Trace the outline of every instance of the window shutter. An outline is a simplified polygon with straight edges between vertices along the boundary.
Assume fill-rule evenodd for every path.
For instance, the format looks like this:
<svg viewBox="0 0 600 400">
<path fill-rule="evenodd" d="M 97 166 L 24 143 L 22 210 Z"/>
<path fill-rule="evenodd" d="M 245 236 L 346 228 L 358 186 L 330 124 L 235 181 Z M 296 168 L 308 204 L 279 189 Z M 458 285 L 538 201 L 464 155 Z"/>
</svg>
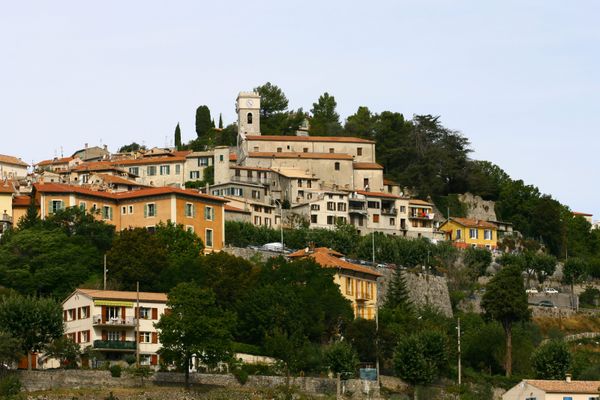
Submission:
<svg viewBox="0 0 600 400">
<path fill-rule="evenodd" d="M 137 320 L 139 317 L 139 309 L 140 308 L 136 307 L 134 309 L 134 315 Z"/>
<path fill-rule="evenodd" d="M 63 321 L 67 321 L 67 312 L 65 309 L 63 312 Z"/>
<path fill-rule="evenodd" d="M 52 208 L 53 204 L 52 200 L 49 200 L 48 203 L 47 213 L 45 214 L 49 215 L 53 213 L 53 209 Z"/>
<path fill-rule="evenodd" d="M 91 340 L 91 331 L 89 330 L 87 330 L 87 342 L 90 342 Z"/>
<path fill-rule="evenodd" d="M 123 305 L 121 308 L 121 319 L 124 320 L 125 320 L 126 313 L 126 309 Z"/>
<path fill-rule="evenodd" d="M 81 319 L 81 308 L 77 308 L 77 319 Z"/>
<path fill-rule="evenodd" d="M 102 323 L 105 323 L 107 319 L 107 307 L 105 306 L 101 306 L 101 317 Z"/>
<path fill-rule="evenodd" d="M 158 309 L 156 308 L 152 308 L 152 318 L 153 320 L 157 320 L 158 318 Z"/>
<path fill-rule="evenodd" d="M 192 217 L 195 218 L 196 214 L 195 209 L 196 211 L 196 205 L 194 204 L 192 204 Z"/>
<path fill-rule="evenodd" d="M 126 331 L 122 330 L 124 331 L 121 331 L 121 341 L 123 341 L 123 343 L 126 339 Z"/>
<path fill-rule="evenodd" d="M 81 343 L 81 332 L 78 332 L 77 335 L 77 343 Z"/>
<path fill-rule="evenodd" d="M 148 215 L 148 207 L 146 203 L 144 206 L 144 217 L 147 217 Z"/>
<path fill-rule="evenodd" d="M 109 220 L 113 220 L 113 211 L 112 207 L 109 207 Z"/>
<path fill-rule="evenodd" d="M 152 342 L 153 344 L 157 344 L 158 343 L 158 339 L 157 332 L 152 332 Z"/>
<path fill-rule="evenodd" d="M 157 365 L 158 363 L 158 356 L 156 354 L 152 354 L 154 355 L 151 355 L 151 365 Z"/>
<path fill-rule="evenodd" d="M 61 200 L 59 203 L 59 209 L 62 210 L 65 208 L 64 205 L 64 201 Z"/>
<path fill-rule="evenodd" d="M 103 341 L 107 341 L 108 339 L 108 332 L 106 330 L 102 330 L 102 339 Z"/>
<path fill-rule="evenodd" d="M 90 306 L 86 306 L 87 313 L 86 314 L 88 318 L 91 317 L 91 313 Z"/>
<path fill-rule="evenodd" d="M 158 204 L 155 204 L 154 207 L 154 216 L 157 216 L 158 214 Z"/>
<path fill-rule="evenodd" d="M 143 334 L 140 331 L 137 338 L 138 343 L 142 343 Z"/>
</svg>

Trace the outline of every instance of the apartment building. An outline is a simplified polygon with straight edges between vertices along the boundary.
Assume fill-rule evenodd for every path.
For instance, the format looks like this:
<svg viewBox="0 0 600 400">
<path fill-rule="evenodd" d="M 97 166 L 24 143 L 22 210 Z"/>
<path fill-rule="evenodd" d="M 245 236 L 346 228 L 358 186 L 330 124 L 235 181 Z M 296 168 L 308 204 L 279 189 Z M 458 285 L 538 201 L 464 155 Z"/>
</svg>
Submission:
<svg viewBox="0 0 600 400">
<path fill-rule="evenodd" d="M 169 153 L 169 156 L 144 157 L 133 159 L 124 159 L 112 162 L 113 165 L 126 170 L 131 174 L 137 176 L 140 183 L 145 185 L 158 187 L 167 186 L 171 186 L 179 188 L 183 188 L 187 180 L 185 174 L 186 156 Z"/>
<path fill-rule="evenodd" d="M 13 156 L 0 154 L 0 179 L 12 179 L 17 178 L 26 177 L 28 173 L 28 164 L 19 158 Z"/>
<path fill-rule="evenodd" d="M 198 181 L 206 179 L 205 172 L 208 167 L 214 167 L 214 151 L 199 151 L 197 152 L 191 152 L 185 156 L 186 159 L 184 167 L 185 174 L 184 181 Z"/>
<path fill-rule="evenodd" d="M 309 222 L 311 227 L 318 228 L 324 228 L 333 229 L 338 223 L 348 223 L 348 199 L 349 197 L 348 192 L 329 190 L 318 190 L 316 189 L 307 193 L 311 198 L 306 202 L 291 206 L 291 212 L 300 215 L 305 221 Z"/>
<path fill-rule="evenodd" d="M 83 162 L 80 158 L 67 157 L 63 157 L 59 158 L 55 157 L 55 158 L 38 162 L 35 166 L 37 172 L 45 171 L 56 172 L 56 173 L 68 171 L 78 165 L 82 164 Z"/>
<path fill-rule="evenodd" d="M 117 231 L 133 227 L 139 227 L 151 230 L 161 222 L 165 223 L 169 221 L 177 224 L 181 224 L 187 229 L 194 232 L 203 240 L 206 252 L 220 251 L 224 245 L 224 204 L 228 201 L 222 198 L 201 193 L 197 191 L 180 189 L 172 187 L 146 188 L 131 191 L 114 193 L 103 191 L 97 191 L 82 187 L 62 184 L 34 184 L 34 193 L 36 200 L 40 205 L 40 214 L 42 219 L 59 210 L 69 207 L 79 207 L 88 211 L 97 213 L 97 218 L 115 226 Z"/>
<path fill-rule="evenodd" d="M 497 225 L 491 222 L 465 218 L 451 217 L 440 226 L 440 231 L 444 232 L 447 240 L 451 241 L 458 248 L 474 247 L 486 248 L 492 250 L 497 248 L 498 233 Z"/>
<path fill-rule="evenodd" d="M 65 336 L 81 346 L 82 351 L 90 346 L 93 350 L 103 353 L 105 359 L 111 361 L 122 361 L 126 355 L 134 355 L 139 352 L 141 365 L 158 366 L 160 345 L 158 333 L 154 325 L 167 310 L 166 306 L 167 298 L 166 293 L 139 292 L 139 305 L 137 292 L 125 291 L 82 289 L 77 289 L 62 303 L 65 332 Z"/>
<path fill-rule="evenodd" d="M 290 259 L 312 258 L 317 263 L 325 268 L 335 268 L 334 282 L 338 285 L 343 296 L 351 302 L 354 312 L 355 318 L 375 319 L 377 311 L 377 279 L 383 275 L 370 268 L 349 262 L 343 258 L 343 254 L 327 248 L 304 248 L 288 255 Z"/>
<path fill-rule="evenodd" d="M 433 239 L 437 230 L 434 224 L 434 219 L 435 215 L 433 212 L 433 204 L 423 200 L 415 199 L 411 199 L 408 203 L 408 218 L 410 222 L 409 232 L 409 236 L 421 238 L 422 237 Z"/>
</svg>

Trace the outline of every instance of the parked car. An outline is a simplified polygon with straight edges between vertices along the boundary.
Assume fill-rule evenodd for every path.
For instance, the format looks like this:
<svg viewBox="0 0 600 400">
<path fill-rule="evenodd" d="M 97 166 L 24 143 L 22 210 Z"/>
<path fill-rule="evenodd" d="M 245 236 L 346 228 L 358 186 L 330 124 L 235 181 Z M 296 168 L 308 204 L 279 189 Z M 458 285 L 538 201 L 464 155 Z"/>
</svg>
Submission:
<svg viewBox="0 0 600 400">
<path fill-rule="evenodd" d="M 548 300 L 541 300 L 537 305 L 541 307 L 543 307 L 556 308 L 556 307 L 552 301 Z"/>
<path fill-rule="evenodd" d="M 557 294 L 559 293 L 557 289 L 553 288 L 546 288 L 545 291 L 546 294 Z"/>
<path fill-rule="evenodd" d="M 530 289 L 526 289 L 526 293 L 529 294 L 538 294 L 538 290 L 535 288 L 528 288 Z"/>
</svg>

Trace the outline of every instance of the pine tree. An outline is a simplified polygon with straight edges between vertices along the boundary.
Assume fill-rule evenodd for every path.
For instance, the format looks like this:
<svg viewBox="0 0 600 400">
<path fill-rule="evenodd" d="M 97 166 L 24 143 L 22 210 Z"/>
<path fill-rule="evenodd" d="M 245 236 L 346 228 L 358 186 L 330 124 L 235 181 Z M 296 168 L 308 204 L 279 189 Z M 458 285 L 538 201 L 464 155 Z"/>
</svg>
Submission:
<svg viewBox="0 0 600 400">
<path fill-rule="evenodd" d="M 221 129 L 223 129 L 223 124 L 222 115 L 220 112 L 219 119 L 218 128 Z"/>
<path fill-rule="evenodd" d="M 395 271 L 392 279 L 389 284 L 386 298 L 385 307 L 390 308 L 395 308 L 400 307 L 408 311 L 412 309 L 412 303 L 409 294 L 404 273 L 398 266 Z"/>
<path fill-rule="evenodd" d="M 175 147 L 178 149 L 180 149 L 182 145 L 181 134 L 180 126 L 179 123 L 178 123 L 175 129 L 174 137 Z"/>
<path fill-rule="evenodd" d="M 20 220 L 18 224 L 18 229 L 25 229 L 37 226 L 41 223 L 41 219 L 38 213 L 38 209 L 35 203 L 35 198 L 33 194 L 32 194 L 30 203 L 28 207 L 25 215 Z"/>
</svg>

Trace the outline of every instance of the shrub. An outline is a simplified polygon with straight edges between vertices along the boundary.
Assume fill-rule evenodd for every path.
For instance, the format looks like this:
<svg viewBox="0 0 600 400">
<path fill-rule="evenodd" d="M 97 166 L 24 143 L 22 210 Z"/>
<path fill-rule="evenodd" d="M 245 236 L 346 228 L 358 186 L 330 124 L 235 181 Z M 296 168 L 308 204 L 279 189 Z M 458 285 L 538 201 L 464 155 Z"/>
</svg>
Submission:
<svg viewBox="0 0 600 400">
<path fill-rule="evenodd" d="M 10 374 L 0 378 L 0 398 L 10 398 L 19 394 L 21 389 L 21 383 L 19 379 L 16 375 Z"/>
<path fill-rule="evenodd" d="M 243 385 L 247 382 L 249 374 L 248 373 L 245 368 L 241 367 L 243 368 L 237 368 L 232 371 L 233 374 L 239 383 Z"/>
<path fill-rule="evenodd" d="M 112 377 L 121 377 L 122 369 L 122 367 L 121 366 L 116 364 L 117 365 L 111 365 L 109 369 Z"/>
<path fill-rule="evenodd" d="M 136 357 L 133 355 L 129 354 L 124 357 L 124 361 L 130 366 L 133 365 L 136 361 Z"/>
</svg>

